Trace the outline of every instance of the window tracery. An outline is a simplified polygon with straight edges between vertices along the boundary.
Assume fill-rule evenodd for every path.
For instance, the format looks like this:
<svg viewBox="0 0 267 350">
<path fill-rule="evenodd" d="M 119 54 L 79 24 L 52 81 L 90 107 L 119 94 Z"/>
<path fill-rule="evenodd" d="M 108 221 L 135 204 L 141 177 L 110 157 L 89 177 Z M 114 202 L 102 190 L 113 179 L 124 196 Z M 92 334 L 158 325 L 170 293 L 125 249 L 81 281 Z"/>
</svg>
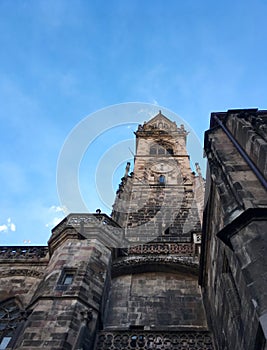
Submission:
<svg viewBox="0 0 267 350">
<path fill-rule="evenodd" d="M 19 306 L 18 303 L 15 298 L 11 298 L 9 299 L 4 301 L 0 303 L 0 350 L 3 350 L 7 348 L 11 341 L 15 331 L 18 325 L 23 318 L 23 312 Z"/>
<path fill-rule="evenodd" d="M 166 155 L 169 156 L 174 154 L 173 149 L 170 145 L 162 144 L 152 144 L 150 148 L 150 155 L 158 155 L 162 156 Z"/>
</svg>

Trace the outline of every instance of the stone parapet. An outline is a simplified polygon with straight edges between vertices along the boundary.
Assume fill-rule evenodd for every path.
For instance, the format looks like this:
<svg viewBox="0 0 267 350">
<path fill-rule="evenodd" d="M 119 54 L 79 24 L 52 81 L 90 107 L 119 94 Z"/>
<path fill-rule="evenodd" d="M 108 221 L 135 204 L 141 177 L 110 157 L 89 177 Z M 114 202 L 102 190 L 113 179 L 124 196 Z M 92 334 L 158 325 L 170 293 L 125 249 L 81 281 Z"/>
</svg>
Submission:
<svg viewBox="0 0 267 350">
<path fill-rule="evenodd" d="M 156 332 L 152 330 L 149 331 L 136 329 L 131 331 L 120 331 L 115 332 L 103 331 L 98 334 L 95 350 L 118 350 L 122 349 L 127 350 L 137 349 L 148 350 L 154 349 L 163 350 L 184 350 L 182 349 L 191 350 L 214 350 L 211 334 L 206 331 L 185 331 L 163 332 Z"/>
<path fill-rule="evenodd" d="M 48 247 L 46 246 L 9 246 L 5 247 L 0 247 L 0 263 L 3 263 L 4 261 L 11 260 L 14 262 L 14 260 L 18 260 L 20 261 L 22 260 L 39 261 L 43 259 L 48 258 Z"/>
</svg>

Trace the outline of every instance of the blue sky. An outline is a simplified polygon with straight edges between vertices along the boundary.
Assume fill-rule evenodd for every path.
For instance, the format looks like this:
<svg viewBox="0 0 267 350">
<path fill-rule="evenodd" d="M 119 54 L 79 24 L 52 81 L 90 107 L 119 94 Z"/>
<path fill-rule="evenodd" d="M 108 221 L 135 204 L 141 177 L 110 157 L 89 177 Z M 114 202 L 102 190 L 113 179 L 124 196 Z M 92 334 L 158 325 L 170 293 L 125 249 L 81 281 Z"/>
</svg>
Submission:
<svg viewBox="0 0 267 350">
<path fill-rule="evenodd" d="M 46 244 L 52 226 L 63 216 L 62 205 L 57 193 L 57 163 L 62 147 L 73 129 L 87 116 L 94 118 L 96 112 L 109 106 L 130 102 L 137 102 L 160 105 L 182 117 L 202 141 L 204 130 L 208 129 L 210 112 L 223 111 L 233 108 L 266 108 L 267 34 L 266 24 L 267 0 L 241 1 L 159 1 L 155 0 L 93 1 L 50 0 L 44 1 L 0 0 L 0 123 L 1 127 L 0 154 L 0 245 L 13 244 Z M 98 207 L 104 207 L 94 191 L 96 181 L 92 182 L 90 176 L 97 174 L 93 163 L 89 166 L 87 160 L 105 154 L 106 149 L 133 136 L 132 131 L 136 124 L 125 124 L 119 127 L 116 118 L 116 125 L 106 132 L 106 136 L 94 141 L 96 149 L 91 144 L 82 161 L 79 175 L 82 195 L 87 198 L 88 210 L 93 211 Z M 128 157 L 124 155 L 114 163 L 115 179 L 120 178 L 120 164 Z M 98 121 L 104 129 L 106 115 L 98 114 Z M 133 115 L 132 123 L 137 123 L 142 115 Z M 111 133 L 114 128 L 116 137 Z"/>
</svg>

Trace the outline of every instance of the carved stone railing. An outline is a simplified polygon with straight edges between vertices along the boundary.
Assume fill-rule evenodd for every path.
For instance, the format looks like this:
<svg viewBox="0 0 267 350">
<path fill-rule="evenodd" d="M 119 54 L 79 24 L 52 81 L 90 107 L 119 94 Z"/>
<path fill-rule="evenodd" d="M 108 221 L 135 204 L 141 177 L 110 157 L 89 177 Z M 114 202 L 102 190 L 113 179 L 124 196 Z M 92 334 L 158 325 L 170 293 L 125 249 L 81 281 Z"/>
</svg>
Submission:
<svg viewBox="0 0 267 350">
<path fill-rule="evenodd" d="M 171 267 L 172 269 L 179 270 L 186 267 L 193 271 L 198 271 L 199 261 L 199 256 L 198 249 L 196 252 L 194 243 L 156 243 L 154 242 L 121 249 L 118 252 L 117 259 L 114 260 L 112 266 L 112 275 L 115 276 L 129 272 L 134 268 L 139 271 L 154 266 Z"/>
<path fill-rule="evenodd" d="M 146 243 L 148 244 L 144 244 L 130 247 L 129 248 L 124 250 L 124 254 L 126 255 L 143 254 L 173 254 L 181 256 L 194 256 L 195 254 L 194 249 L 194 245 L 190 243 Z"/>
<path fill-rule="evenodd" d="M 48 253 L 48 247 L 46 246 L 31 246 L 33 247 L 25 246 L 8 246 L 6 247 L 0 247 L 0 260 L 4 259 L 7 260 L 18 260 L 16 259 L 23 260 L 39 260 L 43 258 L 45 258 Z"/>
<path fill-rule="evenodd" d="M 82 233 L 81 231 L 87 227 L 96 226 L 111 233 L 116 237 L 121 237 L 123 232 L 122 228 L 118 225 L 110 218 L 104 214 L 93 214 L 87 213 L 89 214 L 70 214 L 62 221 L 51 231 L 54 236 L 61 233 L 65 228 L 70 227 L 75 228 L 78 232 Z"/>
<path fill-rule="evenodd" d="M 135 349 L 150 350 L 212 350 L 214 349 L 211 336 L 208 331 L 191 331 L 163 332 L 143 331 L 137 330 L 139 331 L 117 331 L 111 332 L 103 331 L 98 334 L 95 350 L 131 350 Z"/>
<path fill-rule="evenodd" d="M 109 217 L 105 214 L 70 214 L 68 217 L 68 225 L 71 225 L 76 226 L 81 224 L 79 223 L 83 222 L 85 225 L 93 222 L 95 223 L 96 222 L 100 223 L 104 225 L 108 225 L 114 227 L 119 228 L 119 225 L 118 225 Z"/>
</svg>

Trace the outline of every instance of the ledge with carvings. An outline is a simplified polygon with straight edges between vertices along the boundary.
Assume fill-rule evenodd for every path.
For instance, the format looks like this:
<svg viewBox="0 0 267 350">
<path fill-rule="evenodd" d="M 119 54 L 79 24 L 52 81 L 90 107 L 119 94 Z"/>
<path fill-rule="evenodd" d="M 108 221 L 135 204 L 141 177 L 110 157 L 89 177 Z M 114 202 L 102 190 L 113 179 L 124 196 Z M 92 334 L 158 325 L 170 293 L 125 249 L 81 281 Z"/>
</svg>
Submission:
<svg viewBox="0 0 267 350">
<path fill-rule="evenodd" d="M 105 214 L 79 213 L 81 214 L 70 214 L 61 221 L 56 227 L 52 229 L 52 236 L 56 236 L 61 233 L 64 229 L 69 228 L 73 228 L 82 235 L 85 228 L 87 227 L 96 226 L 104 230 L 108 230 L 108 232 L 112 232 L 116 237 L 122 234 L 122 230 L 118 224 Z"/>
<path fill-rule="evenodd" d="M 123 274 L 140 273 L 152 271 L 171 272 L 188 272 L 197 275 L 199 266 L 199 258 L 197 257 L 180 256 L 168 255 L 151 255 L 133 255 L 119 258 L 114 261 L 112 265 L 112 277 L 116 277 Z"/>
<path fill-rule="evenodd" d="M 153 349 L 158 350 L 214 350 L 211 334 L 207 331 L 185 331 L 165 332 L 134 330 L 131 331 L 118 331 L 112 332 L 102 331 L 98 334 L 96 342 L 95 350 L 129 350 L 136 349 L 149 350 Z"/>
<path fill-rule="evenodd" d="M 121 251 L 121 255 L 125 255 L 126 256 L 132 254 L 177 254 L 181 256 L 195 256 L 196 254 L 195 255 L 194 245 L 191 243 L 186 243 L 174 242 L 170 243 L 164 242 L 150 242 L 152 243 L 143 244 L 130 247 L 125 249 Z"/>
<path fill-rule="evenodd" d="M 48 247 L 46 246 L 9 246 L 3 247 L 4 246 L 0 247 L 0 261 L 3 260 L 13 260 L 11 261 L 18 260 L 23 260 L 38 261 L 43 260 L 48 257 Z"/>
</svg>

